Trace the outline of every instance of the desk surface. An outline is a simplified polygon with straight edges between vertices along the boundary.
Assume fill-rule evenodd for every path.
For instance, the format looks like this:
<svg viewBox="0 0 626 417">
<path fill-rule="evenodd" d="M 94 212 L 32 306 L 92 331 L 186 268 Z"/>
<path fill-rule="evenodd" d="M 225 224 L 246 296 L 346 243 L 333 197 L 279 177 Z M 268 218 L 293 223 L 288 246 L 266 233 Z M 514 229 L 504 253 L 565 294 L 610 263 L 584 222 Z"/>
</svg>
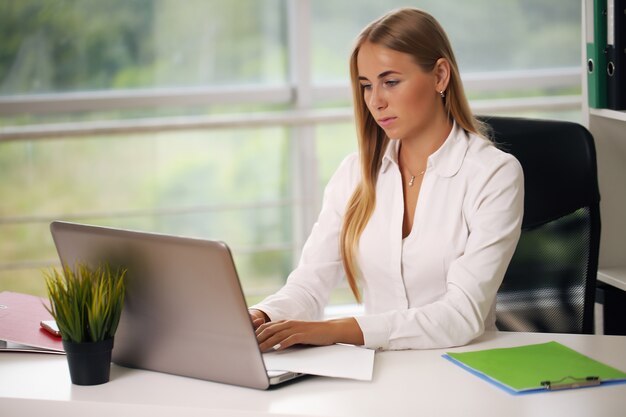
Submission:
<svg viewBox="0 0 626 417">
<path fill-rule="evenodd" d="M 85 414 L 91 416 L 131 415 L 136 416 L 285 416 L 453 416 L 551 416 L 622 416 L 626 407 L 626 384 L 519 396 L 512 396 L 440 357 L 447 351 L 462 351 L 511 346 L 555 340 L 583 353 L 622 370 L 626 370 L 626 336 L 611 336 L 489 332 L 468 346 L 451 349 L 415 351 L 377 352 L 373 382 L 364 382 L 312 376 L 267 392 L 159 373 L 112 366 L 110 382 L 99 386 L 84 387 L 71 385 L 65 356 L 23 353 L 0 353 L 0 408 L 3 416 L 32 415 L 74 415 Z"/>
</svg>

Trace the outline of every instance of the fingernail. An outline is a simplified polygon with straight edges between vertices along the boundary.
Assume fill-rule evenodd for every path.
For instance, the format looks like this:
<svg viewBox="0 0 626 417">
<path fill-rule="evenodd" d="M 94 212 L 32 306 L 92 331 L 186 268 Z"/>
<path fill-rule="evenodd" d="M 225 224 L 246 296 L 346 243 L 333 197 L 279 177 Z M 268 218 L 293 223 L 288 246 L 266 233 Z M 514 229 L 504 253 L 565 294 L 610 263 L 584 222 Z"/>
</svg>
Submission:
<svg viewBox="0 0 626 417">
<path fill-rule="evenodd" d="M 273 350 L 277 350 L 280 349 L 281 345 L 282 344 L 277 344 L 272 347 Z"/>
</svg>

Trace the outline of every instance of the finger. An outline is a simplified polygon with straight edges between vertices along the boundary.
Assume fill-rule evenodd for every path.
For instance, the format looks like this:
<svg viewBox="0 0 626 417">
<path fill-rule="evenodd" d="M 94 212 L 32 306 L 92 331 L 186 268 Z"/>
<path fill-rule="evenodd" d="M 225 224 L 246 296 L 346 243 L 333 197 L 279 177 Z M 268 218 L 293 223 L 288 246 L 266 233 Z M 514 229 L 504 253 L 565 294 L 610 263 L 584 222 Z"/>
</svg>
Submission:
<svg viewBox="0 0 626 417">
<path fill-rule="evenodd" d="M 302 343 L 303 334 L 301 333 L 296 333 L 289 336 L 284 339 L 279 343 L 272 346 L 272 349 L 276 351 L 281 351 L 288 348 L 298 344 Z"/>
<path fill-rule="evenodd" d="M 282 341 L 280 338 L 274 338 L 270 340 L 266 340 L 265 342 L 259 344 L 259 348 L 263 353 L 268 352 L 280 350 L 283 346 Z"/>
<path fill-rule="evenodd" d="M 264 319 L 260 318 L 255 318 L 257 319 L 253 319 L 253 326 L 255 330 L 264 323 Z"/>
<path fill-rule="evenodd" d="M 263 324 L 258 327 L 255 333 L 257 337 L 263 335 L 263 338 L 266 338 L 277 332 L 282 330 L 289 326 L 289 322 L 285 321 L 280 321 L 276 322 L 268 322 Z"/>
<path fill-rule="evenodd" d="M 275 322 L 272 324 L 266 323 L 261 325 L 256 329 L 255 334 L 257 341 L 260 344 L 258 345 L 267 344 L 266 341 L 275 335 L 277 331 Z"/>
<path fill-rule="evenodd" d="M 262 351 L 267 351 L 273 348 L 277 345 L 280 345 L 282 341 L 290 335 L 290 333 L 284 331 L 279 333 L 269 334 L 266 333 L 256 338 Z"/>
<path fill-rule="evenodd" d="M 260 334 L 257 338 L 258 343 L 259 341 L 259 346 L 262 352 L 267 352 L 267 351 L 283 349 L 285 348 L 284 340 L 291 336 L 293 334 L 294 330 L 290 328 L 285 329 L 281 329 L 280 331 L 271 333 L 266 330 L 265 333 Z"/>
<path fill-rule="evenodd" d="M 281 338 L 272 339 L 268 340 L 264 346 L 263 344 L 263 348 L 270 351 L 281 351 L 291 347 L 295 345 L 304 344 L 309 344 L 307 341 L 308 333 L 299 332 L 296 332 L 286 335 L 283 333 L 280 334 Z M 277 343 L 273 343 L 277 340 L 279 340 Z"/>
<path fill-rule="evenodd" d="M 263 323 L 256 328 L 255 333 L 257 339 L 262 340 L 270 336 L 274 333 L 270 328 L 274 325 L 267 323 Z"/>
</svg>

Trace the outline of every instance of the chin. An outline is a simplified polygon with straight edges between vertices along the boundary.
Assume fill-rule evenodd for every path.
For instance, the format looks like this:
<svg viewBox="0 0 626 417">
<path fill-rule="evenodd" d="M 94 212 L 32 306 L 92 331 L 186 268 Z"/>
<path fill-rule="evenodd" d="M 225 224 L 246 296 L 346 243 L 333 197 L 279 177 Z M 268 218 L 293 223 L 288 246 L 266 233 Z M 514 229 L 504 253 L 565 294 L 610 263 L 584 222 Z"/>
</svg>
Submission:
<svg viewBox="0 0 626 417">
<path fill-rule="evenodd" d="M 383 129 L 383 130 L 385 133 L 390 139 L 397 140 L 401 139 L 401 135 L 402 136 L 398 131 L 397 129 L 386 129 L 388 130 Z"/>
</svg>

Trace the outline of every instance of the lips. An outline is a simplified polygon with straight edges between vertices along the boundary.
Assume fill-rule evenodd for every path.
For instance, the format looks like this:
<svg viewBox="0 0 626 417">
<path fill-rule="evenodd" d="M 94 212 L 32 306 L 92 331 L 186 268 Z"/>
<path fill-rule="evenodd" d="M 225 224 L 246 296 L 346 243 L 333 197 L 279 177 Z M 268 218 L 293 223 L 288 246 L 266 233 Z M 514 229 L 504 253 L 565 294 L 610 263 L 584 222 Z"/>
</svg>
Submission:
<svg viewBox="0 0 626 417">
<path fill-rule="evenodd" d="M 382 127 L 385 128 L 391 125 L 396 119 L 396 117 L 384 117 L 386 118 L 381 118 L 377 120 L 378 124 Z"/>
</svg>

